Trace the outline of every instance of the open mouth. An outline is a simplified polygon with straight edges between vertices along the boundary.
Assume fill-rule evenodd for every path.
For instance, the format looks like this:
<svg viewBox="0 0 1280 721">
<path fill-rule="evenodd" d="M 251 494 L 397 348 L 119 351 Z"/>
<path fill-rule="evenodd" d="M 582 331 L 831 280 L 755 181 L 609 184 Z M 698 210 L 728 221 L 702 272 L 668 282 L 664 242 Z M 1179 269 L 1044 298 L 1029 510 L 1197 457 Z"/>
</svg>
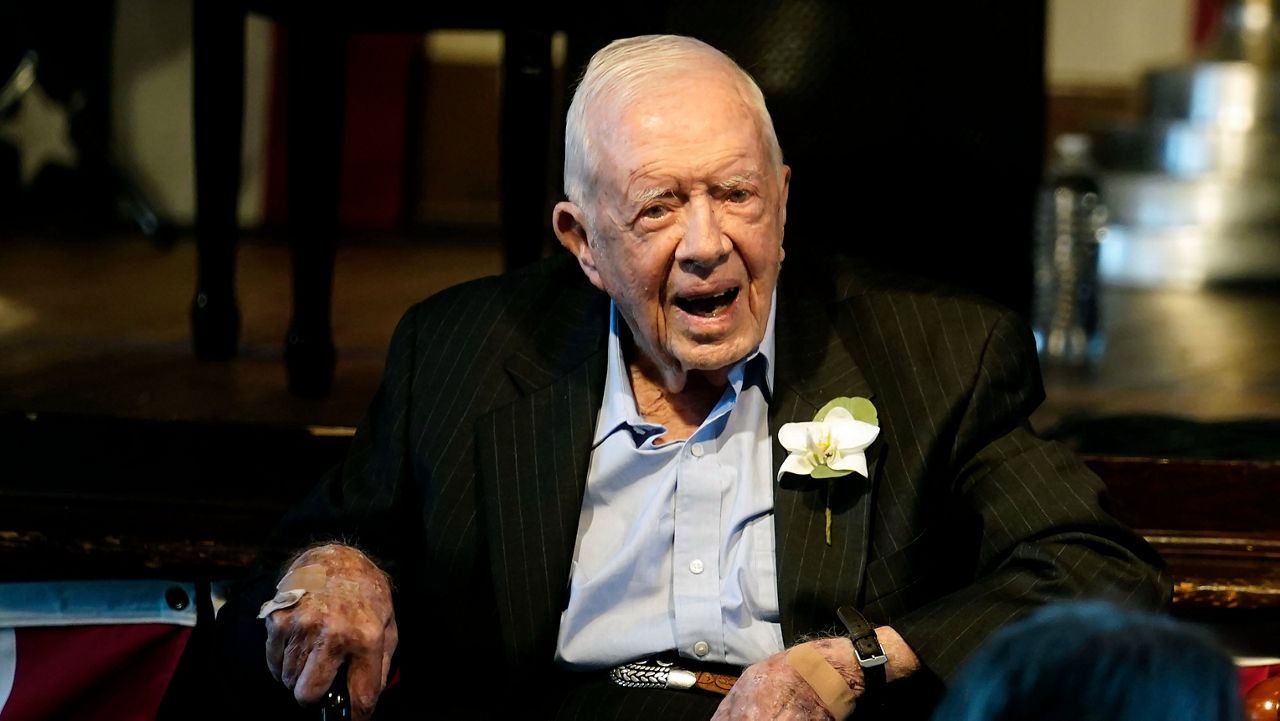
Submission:
<svg viewBox="0 0 1280 721">
<path fill-rule="evenodd" d="M 688 314 L 700 317 L 711 318 L 717 317 L 731 307 L 739 293 L 739 287 L 733 287 L 723 292 L 711 295 L 677 297 L 674 302 L 676 306 Z"/>
</svg>

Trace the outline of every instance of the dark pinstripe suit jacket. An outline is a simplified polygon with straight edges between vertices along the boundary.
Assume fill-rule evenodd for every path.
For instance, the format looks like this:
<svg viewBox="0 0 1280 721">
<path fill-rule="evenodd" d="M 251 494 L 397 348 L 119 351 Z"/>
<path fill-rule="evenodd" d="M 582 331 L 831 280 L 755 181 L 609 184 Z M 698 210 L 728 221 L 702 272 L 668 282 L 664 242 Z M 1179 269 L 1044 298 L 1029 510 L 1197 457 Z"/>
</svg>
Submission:
<svg viewBox="0 0 1280 721">
<path fill-rule="evenodd" d="M 779 284 L 776 378 L 769 414 L 771 431 L 790 421 L 806 421 L 833 396 L 864 396 L 876 403 L 882 432 L 868 453 L 870 482 L 850 475 L 833 497 L 832 546 L 824 543 L 824 493 L 806 478 L 786 477 L 774 493 L 783 638 L 835 628 L 836 606 L 853 601 L 875 620 L 895 626 L 931 671 L 944 679 L 994 628 L 1037 603 L 1089 594 L 1155 607 L 1168 598 L 1153 552 L 1109 514 L 1101 484 L 1067 449 L 1035 438 L 1025 420 L 1042 397 L 1031 339 L 1018 316 L 969 296 L 903 285 L 838 262 L 795 278 L 785 269 Z M 608 299 L 585 282 L 573 259 L 561 257 L 513 275 L 476 281 L 444 291 L 409 310 L 395 333 L 384 381 L 343 468 L 331 475 L 284 527 L 294 538 L 341 535 L 370 549 L 391 569 L 400 589 L 397 604 L 405 648 L 449 649 L 452 667 L 475 670 L 485 657 L 542 684 L 555 675 L 551 661 L 566 590 L 593 430 L 604 384 Z M 775 445 L 775 467 L 787 453 Z"/>
</svg>

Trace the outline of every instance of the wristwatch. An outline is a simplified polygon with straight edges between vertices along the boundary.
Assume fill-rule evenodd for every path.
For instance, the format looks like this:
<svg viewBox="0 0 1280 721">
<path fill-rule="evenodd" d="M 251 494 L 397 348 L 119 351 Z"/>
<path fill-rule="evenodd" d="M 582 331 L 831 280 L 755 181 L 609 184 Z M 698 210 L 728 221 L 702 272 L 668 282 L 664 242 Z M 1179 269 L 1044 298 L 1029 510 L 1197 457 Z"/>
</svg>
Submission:
<svg viewBox="0 0 1280 721">
<path fill-rule="evenodd" d="M 877 700 L 886 682 L 886 665 L 888 660 L 872 625 L 857 609 L 850 605 L 837 608 L 837 616 L 845 627 L 852 642 L 855 656 L 864 673 L 865 693 L 869 700 Z"/>
</svg>

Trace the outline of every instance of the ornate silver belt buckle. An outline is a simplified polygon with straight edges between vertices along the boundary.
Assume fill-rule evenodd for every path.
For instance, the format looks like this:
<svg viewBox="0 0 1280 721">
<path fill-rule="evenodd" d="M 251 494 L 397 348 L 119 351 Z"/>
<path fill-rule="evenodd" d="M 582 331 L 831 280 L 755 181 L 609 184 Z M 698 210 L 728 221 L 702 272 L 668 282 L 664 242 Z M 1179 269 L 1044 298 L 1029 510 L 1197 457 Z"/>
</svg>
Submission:
<svg viewBox="0 0 1280 721">
<path fill-rule="evenodd" d="M 672 662 L 654 658 L 621 665 L 610 669 L 609 678 L 618 685 L 629 688 L 685 690 L 693 688 L 697 680 L 696 674 L 678 667 Z"/>
</svg>

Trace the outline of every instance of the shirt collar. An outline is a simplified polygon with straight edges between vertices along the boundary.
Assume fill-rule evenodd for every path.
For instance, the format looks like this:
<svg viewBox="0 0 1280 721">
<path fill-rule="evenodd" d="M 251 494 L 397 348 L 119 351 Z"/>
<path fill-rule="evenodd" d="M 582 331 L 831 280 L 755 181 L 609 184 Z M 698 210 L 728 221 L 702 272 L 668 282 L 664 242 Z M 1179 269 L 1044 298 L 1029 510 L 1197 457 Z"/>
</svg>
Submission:
<svg viewBox="0 0 1280 721">
<path fill-rule="evenodd" d="M 638 412 L 628 372 L 621 349 L 620 330 L 622 322 L 615 303 L 610 300 L 609 331 L 607 342 L 606 377 L 602 404 L 592 444 L 593 449 L 621 427 L 628 427 L 644 435 L 662 430 L 662 426 L 646 421 Z M 775 355 L 775 326 L 777 300 L 775 288 L 764 336 L 759 346 L 736 364 L 730 372 L 730 382 L 739 393 L 750 364 L 761 371 L 757 378 L 763 377 L 762 388 L 766 398 L 771 398 L 774 375 L 773 359 Z"/>
</svg>

